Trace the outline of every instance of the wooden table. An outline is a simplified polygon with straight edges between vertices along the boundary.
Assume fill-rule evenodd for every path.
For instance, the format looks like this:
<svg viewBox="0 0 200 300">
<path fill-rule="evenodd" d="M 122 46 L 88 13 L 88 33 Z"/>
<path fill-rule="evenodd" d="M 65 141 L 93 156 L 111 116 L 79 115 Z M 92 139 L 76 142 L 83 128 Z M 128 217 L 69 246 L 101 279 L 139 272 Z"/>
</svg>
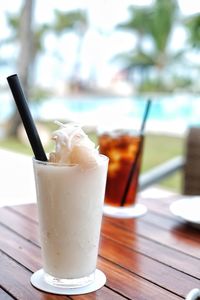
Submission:
<svg viewBox="0 0 200 300">
<path fill-rule="evenodd" d="M 98 268 L 105 272 L 107 279 L 106 285 L 95 293 L 79 296 L 58 296 L 41 292 L 30 285 L 30 277 L 33 272 L 41 268 L 41 262 L 40 249 L 38 241 L 38 228 L 36 208 L 35 204 L 1 208 L 0 215 L 0 300 L 17 299 L 26 300 L 78 299 L 99 299 L 116 300 L 125 299 L 148 300 L 169 300 L 184 299 L 190 289 L 200 287 L 200 230 L 191 227 L 177 220 L 169 211 L 169 204 L 176 199 L 168 197 L 164 199 L 140 199 L 140 201 L 148 206 L 149 210 L 144 217 L 134 220 L 120 220 L 104 217 L 103 221 L 98 264 Z"/>
</svg>

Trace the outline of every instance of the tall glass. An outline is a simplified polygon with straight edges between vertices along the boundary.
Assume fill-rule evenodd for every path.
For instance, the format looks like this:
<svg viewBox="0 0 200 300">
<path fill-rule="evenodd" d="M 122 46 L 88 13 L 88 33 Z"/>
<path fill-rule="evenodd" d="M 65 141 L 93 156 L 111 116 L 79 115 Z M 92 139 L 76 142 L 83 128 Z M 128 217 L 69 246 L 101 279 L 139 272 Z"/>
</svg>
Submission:
<svg viewBox="0 0 200 300">
<path fill-rule="evenodd" d="M 107 215 L 118 217 L 137 217 L 143 215 L 146 211 L 146 206 L 136 203 L 137 190 L 142 158 L 143 148 L 143 136 L 139 135 L 137 132 L 129 130 L 114 130 L 112 131 L 107 131 L 99 133 L 99 145 L 101 153 L 109 157 L 108 177 L 107 179 L 105 199 L 104 212 Z"/>
<path fill-rule="evenodd" d="M 107 172 L 108 160 L 106 156 L 101 155 L 99 164 L 93 168 L 87 169 L 83 169 L 78 165 L 63 165 L 35 160 L 33 160 L 37 197 L 37 201 L 39 220 L 40 237 L 45 281 L 54 286 L 61 287 L 72 288 L 81 287 L 89 284 L 94 281 L 97 260 L 103 205 Z"/>
</svg>

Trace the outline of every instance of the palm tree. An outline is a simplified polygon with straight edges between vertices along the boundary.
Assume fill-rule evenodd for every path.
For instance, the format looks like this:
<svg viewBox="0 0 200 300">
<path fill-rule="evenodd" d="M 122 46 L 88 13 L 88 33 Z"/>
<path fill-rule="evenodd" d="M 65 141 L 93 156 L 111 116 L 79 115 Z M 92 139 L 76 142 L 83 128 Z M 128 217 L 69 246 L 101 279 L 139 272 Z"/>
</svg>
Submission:
<svg viewBox="0 0 200 300">
<path fill-rule="evenodd" d="M 148 30 L 148 26 L 149 12 L 150 12 L 148 7 L 140 8 L 133 6 L 131 6 L 127 9 L 129 9 L 129 13 L 130 17 L 129 20 L 124 23 L 121 23 L 116 26 L 116 29 L 125 30 L 137 35 L 137 43 L 136 48 L 138 52 L 142 52 L 142 47 L 143 49 L 142 43 L 143 45 L 143 40 L 146 36 Z"/>
<path fill-rule="evenodd" d="M 130 17 L 128 21 L 117 26 L 117 29 L 127 30 L 137 35 L 137 42 L 136 46 L 132 51 L 128 53 L 124 53 L 118 56 L 123 61 L 125 66 L 130 72 L 136 69 L 136 68 L 146 72 L 150 68 L 154 67 L 159 73 L 159 77 L 161 76 L 162 72 L 169 63 L 176 59 L 180 57 L 182 53 L 180 52 L 173 54 L 169 52 L 169 41 L 175 24 L 178 11 L 177 5 L 175 0 L 170 0 L 166 1 L 162 0 L 156 0 L 153 6 L 140 8 L 132 6 L 129 9 L 129 13 Z M 148 41 L 152 46 L 152 50 L 145 50 L 145 43 Z"/>
<path fill-rule="evenodd" d="M 34 78 L 34 68 L 36 59 L 38 54 L 44 51 L 42 40 L 45 33 L 48 29 L 48 25 L 41 25 L 35 29 L 33 29 L 34 10 L 35 0 L 24 0 L 24 1 L 20 15 L 8 15 L 7 20 L 9 25 L 12 29 L 12 35 L 5 40 L 6 43 L 19 43 L 19 53 L 17 61 L 17 70 L 26 96 L 29 100 L 31 90 L 32 90 Z M 17 129 L 21 122 L 19 115 L 16 108 L 8 123 L 8 127 L 7 134 L 14 137 L 17 133 Z"/>
<path fill-rule="evenodd" d="M 12 25 L 16 26 L 15 36 L 19 38 L 19 43 L 20 47 L 19 52 L 17 64 L 17 68 L 20 79 L 22 83 L 25 94 L 28 96 L 29 86 L 29 79 L 31 59 L 31 53 L 33 36 L 33 32 L 32 28 L 33 24 L 33 18 L 34 0 L 24 0 L 24 1 L 19 19 L 11 20 Z M 17 129 L 21 121 L 18 113 L 16 109 L 15 109 L 14 113 L 8 123 L 9 124 L 7 134 L 14 137 L 17 133 Z"/>
<path fill-rule="evenodd" d="M 200 13 L 199 13 L 192 15 L 184 19 L 183 22 L 187 31 L 187 51 L 196 55 L 199 55 L 200 47 Z M 194 73 L 194 70 L 196 74 L 196 78 L 199 78 L 200 66 L 198 62 L 198 57 L 195 62 L 190 62 L 189 68 L 190 67 Z M 200 85 L 196 79 L 193 83 L 193 86 L 195 90 L 199 90 L 198 86 Z"/>
<path fill-rule="evenodd" d="M 188 33 L 188 41 L 189 45 L 190 45 L 194 48 L 198 50 L 200 50 L 200 15 L 199 13 L 192 16 L 191 16 L 184 22 L 186 26 Z"/>
<path fill-rule="evenodd" d="M 53 24 L 52 24 L 50 28 L 57 36 L 70 32 L 75 32 L 79 39 L 78 45 L 77 47 L 75 63 L 73 69 L 71 77 L 71 85 L 77 87 L 75 86 L 79 84 L 79 79 L 78 75 L 80 70 L 81 61 L 80 63 L 80 56 L 83 43 L 88 27 L 88 18 L 86 12 L 87 11 L 79 10 L 72 11 L 65 13 L 67 12 L 61 12 L 57 10 L 55 12 L 55 20 Z"/>
</svg>

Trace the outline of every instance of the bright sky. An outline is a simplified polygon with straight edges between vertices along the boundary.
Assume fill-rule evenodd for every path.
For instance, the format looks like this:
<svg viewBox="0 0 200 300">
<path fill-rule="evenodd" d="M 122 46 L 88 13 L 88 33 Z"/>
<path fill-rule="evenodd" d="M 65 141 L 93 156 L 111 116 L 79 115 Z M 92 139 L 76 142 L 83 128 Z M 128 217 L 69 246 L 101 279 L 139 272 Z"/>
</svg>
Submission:
<svg viewBox="0 0 200 300">
<path fill-rule="evenodd" d="M 53 19 L 53 11 L 55 8 L 61 10 L 71 10 L 77 8 L 88 8 L 90 22 L 93 28 L 87 34 L 85 41 L 85 47 L 83 47 L 82 56 L 83 64 L 81 72 L 83 78 L 87 78 L 92 73 L 97 72 L 97 76 L 102 83 L 112 76 L 113 72 L 115 72 L 116 66 L 107 64 L 113 54 L 129 50 L 134 45 L 135 39 L 127 33 L 112 32 L 114 25 L 126 19 L 128 15 L 127 8 L 130 4 L 139 5 L 147 5 L 151 3 L 151 0 L 123 0 L 119 1 L 113 0 L 75 0 L 71 1 L 62 0 L 56 1 L 40 0 L 36 0 L 36 16 L 38 22 L 47 22 Z M 49 51 L 41 59 L 39 66 L 38 80 L 41 81 L 44 77 L 51 83 L 53 77 L 62 80 L 66 79 L 67 73 L 70 73 L 76 53 L 76 37 L 72 34 L 66 39 L 58 40 L 50 35 L 46 41 L 46 47 Z M 5 24 L 5 13 L 17 13 L 22 2 L 21 0 L 7 0 L 5 1 L 0 1 L 0 25 L 5 29 L 1 31 L 1 37 L 8 35 L 8 29 Z M 200 0 L 178 0 L 181 12 L 185 15 L 200 12 Z M 181 29 L 176 29 L 173 45 L 178 47 L 184 41 L 185 35 Z M 52 54 L 56 53 L 58 46 L 61 51 L 62 57 L 65 57 L 65 65 L 61 59 L 59 63 L 52 60 Z M 98 33 L 96 28 L 100 28 L 104 32 L 106 32 L 106 36 Z M 50 71 L 46 73 L 46 63 Z M 14 50 L 7 49 L 7 53 Z M 54 76 L 51 75 L 53 71 Z"/>
</svg>

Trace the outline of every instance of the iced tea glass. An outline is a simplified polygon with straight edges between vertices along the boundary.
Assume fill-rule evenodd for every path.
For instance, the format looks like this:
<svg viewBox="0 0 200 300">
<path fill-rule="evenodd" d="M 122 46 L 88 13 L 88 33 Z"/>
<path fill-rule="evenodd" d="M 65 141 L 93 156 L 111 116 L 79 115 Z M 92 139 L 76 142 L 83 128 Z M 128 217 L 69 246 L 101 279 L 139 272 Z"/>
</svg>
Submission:
<svg viewBox="0 0 200 300">
<path fill-rule="evenodd" d="M 101 132 L 99 135 L 99 141 L 100 153 L 101 153 L 109 157 L 108 175 L 107 179 L 104 209 L 104 214 L 109 216 L 126 218 L 133 217 L 137 217 L 142 215 L 146 212 L 146 208 L 143 204 L 136 203 L 136 198 L 142 157 L 143 143 L 143 136 L 134 131 L 126 130 L 116 130 L 109 132 Z"/>
</svg>

